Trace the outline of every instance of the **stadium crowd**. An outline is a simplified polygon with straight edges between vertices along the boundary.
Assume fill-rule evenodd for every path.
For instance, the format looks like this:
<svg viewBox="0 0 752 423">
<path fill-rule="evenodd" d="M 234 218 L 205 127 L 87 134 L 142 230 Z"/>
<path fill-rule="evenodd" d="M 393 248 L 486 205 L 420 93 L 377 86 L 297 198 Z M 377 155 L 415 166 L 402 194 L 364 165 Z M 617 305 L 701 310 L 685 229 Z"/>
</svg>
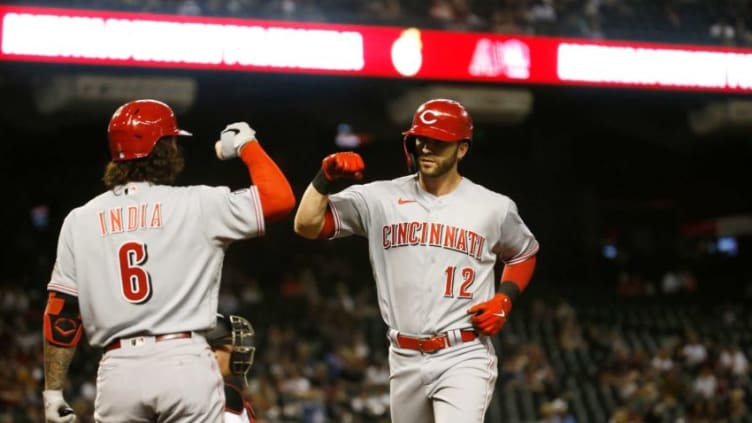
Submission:
<svg viewBox="0 0 752 423">
<path fill-rule="evenodd" d="M 704 302 L 701 288 L 713 282 L 699 277 L 695 289 L 623 292 L 616 280 L 610 282 L 610 294 L 600 289 L 597 297 L 562 296 L 541 292 L 527 294 L 497 341 L 501 362 L 497 392 L 489 412 L 489 421 L 561 423 L 702 422 L 751 423 L 752 389 L 748 362 L 752 352 L 752 314 L 742 306 L 747 298 L 733 293 L 727 301 Z M 230 251 L 224 268 L 219 310 L 246 316 L 255 325 L 257 352 L 248 392 L 262 423 L 388 422 L 389 411 L 385 329 L 376 307 L 374 288 L 362 242 L 344 239 L 342 249 L 325 240 L 312 249 L 306 249 L 295 239 L 278 234 Z M 0 423 L 34 423 L 43 421 L 42 391 L 41 318 L 46 280 L 5 280 L 0 286 L 1 337 L 5 340 L 0 359 Z M 81 352 L 74 361 L 67 393 L 83 422 L 92 421 L 97 361 L 102 353 L 80 343 Z M 46 249 L 36 251 L 36 271 L 25 274 L 44 274 L 50 259 Z"/>
</svg>

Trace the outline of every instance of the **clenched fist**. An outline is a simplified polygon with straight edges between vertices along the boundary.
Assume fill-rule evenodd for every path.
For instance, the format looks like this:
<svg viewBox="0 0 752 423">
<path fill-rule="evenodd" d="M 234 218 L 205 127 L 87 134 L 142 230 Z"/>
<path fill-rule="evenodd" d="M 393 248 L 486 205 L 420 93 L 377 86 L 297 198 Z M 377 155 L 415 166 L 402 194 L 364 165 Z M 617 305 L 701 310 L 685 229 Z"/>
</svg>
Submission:
<svg viewBox="0 0 752 423">
<path fill-rule="evenodd" d="M 215 151 L 218 158 L 222 160 L 226 160 L 238 157 L 243 146 L 249 142 L 256 141 L 255 132 L 246 122 L 238 122 L 227 125 L 220 135 L 220 139 L 215 144 Z"/>
<path fill-rule="evenodd" d="M 471 321 L 476 330 L 486 336 L 492 336 L 497 334 L 503 327 L 507 319 L 507 317 L 512 307 L 512 303 L 509 297 L 502 293 L 498 293 L 490 300 L 476 305 L 467 310 L 467 314 L 473 314 Z"/>
<path fill-rule="evenodd" d="M 312 182 L 313 187 L 320 193 L 326 195 L 344 188 L 349 184 L 363 179 L 363 171 L 365 167 L 364 161 L 358 153 L 352 152 L 340 152 L 331 154 L 323 159 L 321 168 Z"/>
<path fill-rule="evenodd" d="M 331 154 L 322 160 L 322 169 L 328 181 L 332 182 L 343 179 L 350 180 L 361 180 L 363 177 L 363 171 L 365 167 L 363 159 L 358 153 L 352 152 L 342 152 Z"/>
</svg>

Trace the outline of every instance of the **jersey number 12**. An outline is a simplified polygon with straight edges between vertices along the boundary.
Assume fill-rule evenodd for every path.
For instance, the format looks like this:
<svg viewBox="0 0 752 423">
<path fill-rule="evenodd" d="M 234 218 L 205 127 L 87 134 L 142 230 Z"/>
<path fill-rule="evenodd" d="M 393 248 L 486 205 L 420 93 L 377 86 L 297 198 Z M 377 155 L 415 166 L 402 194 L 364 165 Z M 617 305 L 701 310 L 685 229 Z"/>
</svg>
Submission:
<svg viewBox="0 0 752 423">
<path fill-rule="evenodd" d="M 474 282 L 474 271 L 471 267 L 466 267 L 461 270 L 462 282 L 459 289 L 458 298 L 469 299 L 473 297 L 473 293 L 468 291 L 468 289 Z M 448 266 L 445 270 L 446 278 L 444 297 L 454 298 L 454 281 L 457 268 L 454 266 Z"/>
</svg>

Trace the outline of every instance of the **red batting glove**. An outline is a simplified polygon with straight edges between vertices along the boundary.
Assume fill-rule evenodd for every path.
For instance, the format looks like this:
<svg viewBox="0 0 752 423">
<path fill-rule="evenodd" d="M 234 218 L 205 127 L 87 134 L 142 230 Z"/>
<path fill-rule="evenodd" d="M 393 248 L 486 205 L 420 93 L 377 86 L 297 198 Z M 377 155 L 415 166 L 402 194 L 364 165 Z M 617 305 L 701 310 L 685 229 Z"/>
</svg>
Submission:
<svg viewBox="0 0 752 423">
<path fill-rule="evenodd" d="M 328 155 L 322 161 L 322 169 L 327 180 L 331 182 L 344 179 L 347 180 L 361 180 L 363 177 L 363 171 L 365 167 L 363 159 L 358 153 L 352 152 L 341 152 Z"/>
<path fill-rule="evenodd" d="M 486 336 L 492 336 L 497 334 L 503 327 L 507 319 L 508 314 L 512 307 L 512 303 L 509 297 L 503 293 L 498 293 L 490 300 L 476 305 L 467 310 L 467 314 L 473 314 L 471 321 L 476 330 Z"/>
</svg>

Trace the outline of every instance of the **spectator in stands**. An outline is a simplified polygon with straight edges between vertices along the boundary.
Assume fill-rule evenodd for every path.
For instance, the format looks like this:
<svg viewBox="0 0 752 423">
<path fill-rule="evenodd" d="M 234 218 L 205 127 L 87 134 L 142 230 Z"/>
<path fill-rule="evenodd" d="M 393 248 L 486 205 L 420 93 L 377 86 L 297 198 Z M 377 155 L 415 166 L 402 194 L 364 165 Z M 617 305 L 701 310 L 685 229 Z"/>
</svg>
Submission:
<svg viewBox="0 0 752 423">
<path fill-rule="evenodd" d="M 451 6 L 453 10 L 453 14 L 454 18 L 452 23 L 448 27 L 448 29 L 460 31 L 478 31 L 484 29 L 486 24 L 484 20 L 474 12 L 471 6 L 470 0 L 451 0 Z"/>
<path fill-rule="evenodd" d="M 652 358 L 651 364 L 652 368 L 660 372 L 664 372 L 671 371 L 674 367 L 674 363 L 672 357 L 672 349 L 668 346 L 664 346 L 658 350 L 657 354 Z"/>
<path fill-rule="evenodd" d="M 708 357 L 708 351 L 704 344 L 700 341 L 698 333 L 692 329 L 688 329 L 686 333 L 686 340 L 680 351 L 681 356 L 686 366 L 690 368 L 696 367 L 705 362 Z"/>
<path fill-rule="evenodd" d="M 661 290 L 662 294 L 667 295 L 674 295 L 678 293 L 682 287 L 681 279 L 679 277 L 676 271 L 672 269 L 666 272 L 663 277 L 661 283 Z"/>
<path fill-rule="evenodd" d="M 544 402 L 541 406 L 541 417 L 543 418 L 539 423 L 577 423 L 573 416 L 569 414 L 567 402 L 560 398 L 557 398 L 549 402 Z"/>
<path fill-rule="evenodd" d="M 451 25 L 455 18 L 453 9 L 449 0 L 432 0 L 431 4 L 428 10 L 428 16 L 437 27 L 445 29 Z"/>
<path fill-rule="evenodd" d="M 741 388 L 733 388 L 729 394 L 727 408 L 727 414 L 731 422 L 739 422 L 748 417 L 748 407 L 745 401 L 745 391 Z"/>
<path fill-rule="evenodd" d="M 721 373 L 730 376 L 733 380 L 738 381 L 747 378 L 749 375 L 749 364 L 746 356 L 736 344 L 731 346 L 727 346 L 722 349 L 719 356 L 719 366 Z"/>
<path fill-rule="evenodd" d="M 359 15 L 363 21 L 374 20 L 377 22 L 398 22 L 403 16 L 402 6 L 399 0 L 367 0 L 363 1 L 359 11 Z"/>
<path fill-rule="evenodd" d="M 196 0 L 184 0 L 178 5 L 176 13 L 180 15 L 191 16 L 202 16 L 203 12 L 202 8 Z"/>
<path fill-rule="evenodd" d="M 693 392 L 701 398 L 708 400 L 714 398 L 718 388 L 718 381 L 710 366 L 703 366 L 693 383 Z"/>
<path fill-rule="evenodd" d="M 556 375 L 554 370 L 549 363 L 541 346 L 537 344 L 530 344 L 527 348 L 526 354 L 528 361 L 525 369 L 526 375 L 524 386 L 532 392 L 544 394 L 549 393 L 555 390 L 556 382 Z"/>
<path fill-rule="evenodd" d="M 724 45 L 736 45 L 736 31 L 734 25 L 730 24 L 731 20 L 726 16 L 722 14 L 709 28 L 709 37 L 716 43 Z"/>
<path fill-rule="evenodd" d="M 533 0 L 528 8 L 526 16 L 527 22 L 532 26 L 535 34 L 548 35 L 552 35 L 556 32 L 554 29 L 558 19 L 556 9 L 554 5 L 554 0 Z"/>
<path fill-rule="evenodd" d="M 494 11 L 491 17 L 491 24 L 490 31 L 503 34 L 516 34 L 525 33 L 527 30 L 524 24 L 524 22 L 520 15 L 517 11 L 510 8 L 501 8 L 501 9 Z"/>
</svg>

